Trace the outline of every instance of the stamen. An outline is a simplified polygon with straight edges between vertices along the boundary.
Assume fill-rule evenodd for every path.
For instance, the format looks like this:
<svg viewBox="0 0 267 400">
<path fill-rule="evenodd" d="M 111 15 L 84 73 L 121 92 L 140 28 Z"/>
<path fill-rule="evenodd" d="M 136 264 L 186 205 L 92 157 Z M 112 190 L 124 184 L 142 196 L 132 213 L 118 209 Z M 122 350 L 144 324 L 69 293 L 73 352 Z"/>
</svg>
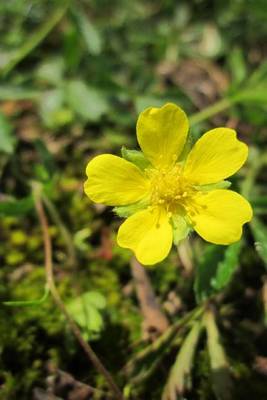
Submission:
<svg viewBox="0 0 267 400">
<path fill-rule="evenodd" d="M 172 168 L 148 169 L 146 172 L 151 182 L 151 206 L 162 206 L 169 214 L 180 212 L 184 210 L 187 215 L 194 215 L 197 213 L 200 206 L 196 204 L 195 197 L 197 190 L 187 180 L 182 173 L 182 168 L 179 164 L 175 164 Z"/>
</svg>

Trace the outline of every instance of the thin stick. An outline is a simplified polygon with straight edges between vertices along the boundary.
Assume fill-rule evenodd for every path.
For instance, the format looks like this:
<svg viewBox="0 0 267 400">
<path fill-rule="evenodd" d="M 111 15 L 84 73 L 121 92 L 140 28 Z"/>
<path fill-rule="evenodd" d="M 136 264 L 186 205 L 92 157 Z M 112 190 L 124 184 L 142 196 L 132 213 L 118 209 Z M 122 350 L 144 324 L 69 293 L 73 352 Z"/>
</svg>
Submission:
<svg viewBox="0 0 267 400">
<path fill-rule="evenodd" d="M 45 267 L 47 283 L 54 301 L 68 322 L 70 328 L 73 333 L 88 357 L 97 370 L 105 377 L 106 381 L 114 395 L 115 398 L 119 400 L 124 400 L 123 396 L 113 379 L 91 347 L 83 338 L 79 328 L 68 312 L 59 294 L 54 281 L 52 258 L 52 249 L 47 220 L 41 198 L 41 189 L 37 186 L 33 186 L 34 192 L 35 206 L 39 221 L 42 228 L 44 243 L 45 263 Z"/>
<path fill-rule="evenodd" d="M 57 209 L 50 199 L 43 193 L 42 194 L 42 199 L 45 205 L 45 206 L 54 222 L 58 227 L 61 233 L 61 234 L 66 246 L 66 250 L 68 254 L 68 257 L 67 264 L 72 267 L 76 265 L 77 261 L 75 248 L 73 244 L 72 237 L 69 231 L 66 226 L 62 220 L 60 215 L 57 210 Z"/>
<path fill-rule="evenodd" d="M 154 336 L 152 329 L 157 331 L 155 333 L 162 333 L 169 327 L 169 323 L 165 315 L 162 311 L 159 303 L 158 303 L 153 289 L 148 275 L 144 267 L 139 263 L 134 256 L 130 262 L 132 274 L 134 280 L 136 291 L 137 296 L 144 319 L 144 330 L 145 336 Z"/>
</svg>

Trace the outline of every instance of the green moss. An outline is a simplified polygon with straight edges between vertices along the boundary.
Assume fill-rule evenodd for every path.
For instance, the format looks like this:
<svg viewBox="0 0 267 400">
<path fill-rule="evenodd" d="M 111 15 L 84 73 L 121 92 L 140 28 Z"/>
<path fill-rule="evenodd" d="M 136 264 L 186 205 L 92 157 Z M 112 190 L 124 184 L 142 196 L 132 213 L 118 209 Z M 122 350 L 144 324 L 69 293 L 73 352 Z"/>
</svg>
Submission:
<svg viewBox="0 0 267 400">
<path fill-rule="evenodd" d="M 20 264 L 25 260 L 25 254 L 17 250 L 12 250 L 12 251 L 5 255 L 5 260 L 8 265 L 13 266 Z"/>
</svg>

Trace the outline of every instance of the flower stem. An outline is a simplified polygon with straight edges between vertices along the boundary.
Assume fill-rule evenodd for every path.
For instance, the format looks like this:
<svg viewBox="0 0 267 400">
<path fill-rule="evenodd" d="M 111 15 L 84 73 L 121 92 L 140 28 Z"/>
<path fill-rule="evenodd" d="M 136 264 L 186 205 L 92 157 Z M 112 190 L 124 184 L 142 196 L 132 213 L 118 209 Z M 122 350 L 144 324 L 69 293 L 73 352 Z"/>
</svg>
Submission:
<svg viewBox="0 0 267 400">
<path fill-rule="evenodd" d="M 47 219 L 42 202 L 41 192 L 41 188 L 38 184 L 34 184 L 33 187 L 35 206 L 38 217 L 43 233 L 45 260 L 45 267 L 47 283 L 54 301 L 66 319 L 72 332 L 80 344 L 89 359 L 98 371 L 100 373 L 104 376 L 114 396 L 118 400 L 124 400 L 123 396 L 113 379 L 89 344 L 83 338 L 79 328 L 67 310 L 60 296 L 55 284 L 53 272 L 51 239 L 49 233 L 49 228 Z"/>
<path fill-rule="evenodd" d="M 224 98 L 202 110 L 194 114 L 190 117 L 190 125 L 192 126 L 211 117 L 216 114 L 228 108 L 238 100 L 234 98 Z"/>
</svg>

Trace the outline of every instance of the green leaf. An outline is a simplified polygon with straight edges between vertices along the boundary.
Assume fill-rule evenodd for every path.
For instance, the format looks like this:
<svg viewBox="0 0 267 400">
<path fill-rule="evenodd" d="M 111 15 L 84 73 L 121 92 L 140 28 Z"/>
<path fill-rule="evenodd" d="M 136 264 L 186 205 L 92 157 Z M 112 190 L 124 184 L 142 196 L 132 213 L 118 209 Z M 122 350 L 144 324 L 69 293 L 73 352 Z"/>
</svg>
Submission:
<svg viewBox="0 0 267 400">
<path fill-rule="evenodd" d="M 208 349 L 210 360 L 212 375 L 213 388 L 215 395 L 218 400 L 233 400 L 232 391 L 233 387 L 228 362 L 226 358 L 225 352 L 220 340 L 220 335 L 216 323 L 214 315 L 212 310 L 207 310 L 205 314 L 204 321 L 207 333 L 208 339 Z"/>
<path fill-rule="evenodd" d="M 97 55 L 101 54 L 102 48 L 102 39 L 98 30 L 97 29 L 89 19 L 83 10 L 79 9 L 78 10 L 76 6 L 72 8 L 72 12 L 73 14 L 79 30 L 84 40 L 88 50 L 90 54 Z"/>
<path fill-rule="evenodd" d="M 43 166 L 47 172 L 50 178 L 52 177 L 56 170 L 56 167 L 53 156 L 52 155 L 48 149 L 45 143 L 40 139 L 36 139 L 34 143 L 34 145 L 39 155 L 41 162 Z"/>
<path fill-rule="evenodd" d="M 148 207 L 149 203 L 147 199 L 143 199 L 143 200 L 133 204 L 125 206 L 118 206 L 113 208 L 113 210 L 118 216 L 122 218 L 126 218 L 132 215 L 137 212 L 142 210 Z"/>
<path fill-rule="evenodd" d="M 231 182 L 226 180 L 224 180 L 213 184 L 201 185 L 195 185 L 195 188 L 202 191 L 208 191 L 218 189 L 227 189 L 231 186 Z"/>
<path fill-rule="evenodd" d="M 44 82 L 52 84 L 57 86 L 62 82 L 63 78 L 64 70 L 65 66 L 64 59 L 62 56 L 58 56 L 49 59 L 45 59 L 38 67 L 35 74 L 36 74 L 37 79 L 38 79 Z"/>
<path fill-rule="evenodd" d="M 106 300 L 104 296 L 100 293 L 95 291 L 88 291 L 82 295 L 83 297 L 83 301 L 93 306 L 97 309 L 101 310 L 105 308 L 106 306 Z"/>
<path fill-rule="evenodd" d="M 234 96 L 235 101 L 246 103 L 263 104 L 265 104 L 267 100 L 267 84 L 265 83 L 262 84 L 258 86 L 249 87 L 246 89 L 242 90 L 239 94 L 235 95 Z"/>
<path fill-rule="evenodd" d="M 196 349 L 199 339 L 202 326 L 202 322 L 196 321 L 184 341 L 182 345 L 176 358 L 175 362 L 172 367 L 167 383 L 164 389 L 162 400 L 169 400 L 176 399 L 180 395 L 184 394 L 186 390 L 191 390 L 192 384 L 191 376 L 191 371 L 193 364 L 194 357 Z"/>
<path fill-rule="evenodd" d="M 13 129 L 7 118 L 2 114 L 0 112 L 0 152 L 3 152 L 8 154 L 12 154 L 14 150 L 16 142 L 16 140 L 13 133 Z"/>
<path fill-rule="evenodd" d="M 98 292 L 94 291 L 89 291 L 80 296 L 68 303 L 67 308 L 69 312 L 80 327 L 81 327 L 83 336 L 86 340 L 90 339 L 97 338 L 102 329 L 104 324 L 102 316 L 100 312 L 102 310 L 106 307 L 106 301 L 102 294 Z"/>
<path fill-rule="evenodd" d="M 229 53 L 229 57 L 228 59 L 231 72 L 232 79 L 232 83 L 236 86 L 240 84 L 246 78 L 247 74 L 247 69 L 246 62 L 243 51 L 240 47 L 236 47 Z"/>
<path fill-rule="evenodd" d="M 195 309 L 177 321 L 174 322 L 160 337 L 136 354 L 127 363 L 125 369 L 128 378 L 131 383 L 138 384 L 142 383 L 152 375 L 159 366 L 162 360 L 170 350 L 173 345 L 177 345 L 184 333 L 183 328 L 199 317 L 203 312 L 202 307 Z"/>
<path fill-rule="evenodd" d="M 267 268 L 267 226 L 262 223 L 261 220 L 254 216 L 254 217 L 250 223 L 250 228 L 251 226 L 252 233 L 255 239 L 255 246 L 256 250 L 263 261 L 266 268 Z"/>
<path fill-rule="evenodd" d="M 229 284 L 238 265 L 238 260 L 241 248 L 241 242 L 237 242 L 227 247 L 214 245 L 208 245 L 197 268 L 194 286 L 195 293 L 197 301 L 200 303 L 204 301 L 217 292 L 225 288 Z"/>
<path fill-rule="evenodd" d="M 121 149 L 121 153 L 123 158 L 128 161 L 132 162 L 134 164 L 139 168 L 143 170 L 152 164 L 145 158 L 144 154 L 140 151 L 134 150 L 128 150 L 124 145 Z"/>
<path fill-rule="evenodd" d="M 255 196 L 255 197 L 251 195 L 250 200 L 251 206 L 252 204 L 252 208 L 257 207 L 265 207 L 267 210 L 267 195 L 263 195 Z"/>
<path fill-rule="evenodd" d="M 196 273 L 194 285 L 194 289 L 197 302 L 200 303 L 204 301 L 212 295 L 215 291 L 211 284 L 212 280 L 216 274 L 217 267 L 218 263 L 222 260 L 225 249 L 223 246 L 211 245 L 207 245 L 198 265 L 196 269 Z"/>
<path fill-rule="evenodd" d="M 250 203 L 252 207 L 254 212 L 254 216 L 257 215 L 266 215 L 267 213 L 267 195 L 256 195 L 252 193 L 249 197 Z"/>
<path fill-rule="evenodd" d="M 74 114 L 73 111 L 65 106 L 65 91 L 61 88 L 45 91 L 39 99 L 39 111 L 42 119 L 45 125 L 50 128 L 55 128 L 63 126 L 70 123 L 73 119 Z"/>
<path fill-rule="evenodd" d="M 239 264 L 239 257 L 241 249 L 241 240 L 227 247 L 224 256 L 224 260 L 218 263 L 216 274 L 212 280 L 211 279 L 211 284 L 213 288 L 217 291 L 221 290 L 229 284 L 235 271 Z"/>
<path fill-rule="evenodd" d="M 0 201 L 0 215 L 5 216 L 18 216 L 27 214 L 27 213 L 33 209 L 34 205 L 34 201 L 32 197 L 33 196 L 29 196 L 19 200 L 13 199 L 12 200 Z"/>
<path fill-rule="evenodd" d="M 250 76 L 248 82 L 248 83 L 250 86 L 254 86 L 258 83 L 260 83 L 266 79 L 267 77 L 267 61 L 265 60 L 259 64 L 258 68 L 256 68 Z"/>
<path fill-rule="evenodd" d="M 65 98 L 72 110 L 76 112 L 83 120 L 88 121 L 99 121 L 102 116 L 107 113 L 109 109 L 109 105 L 105 95 L 97 89 L 86 85 L 83 81 L 79 80 L 72 80 L 67 83 L 65 93 Z"/>
</svg>

